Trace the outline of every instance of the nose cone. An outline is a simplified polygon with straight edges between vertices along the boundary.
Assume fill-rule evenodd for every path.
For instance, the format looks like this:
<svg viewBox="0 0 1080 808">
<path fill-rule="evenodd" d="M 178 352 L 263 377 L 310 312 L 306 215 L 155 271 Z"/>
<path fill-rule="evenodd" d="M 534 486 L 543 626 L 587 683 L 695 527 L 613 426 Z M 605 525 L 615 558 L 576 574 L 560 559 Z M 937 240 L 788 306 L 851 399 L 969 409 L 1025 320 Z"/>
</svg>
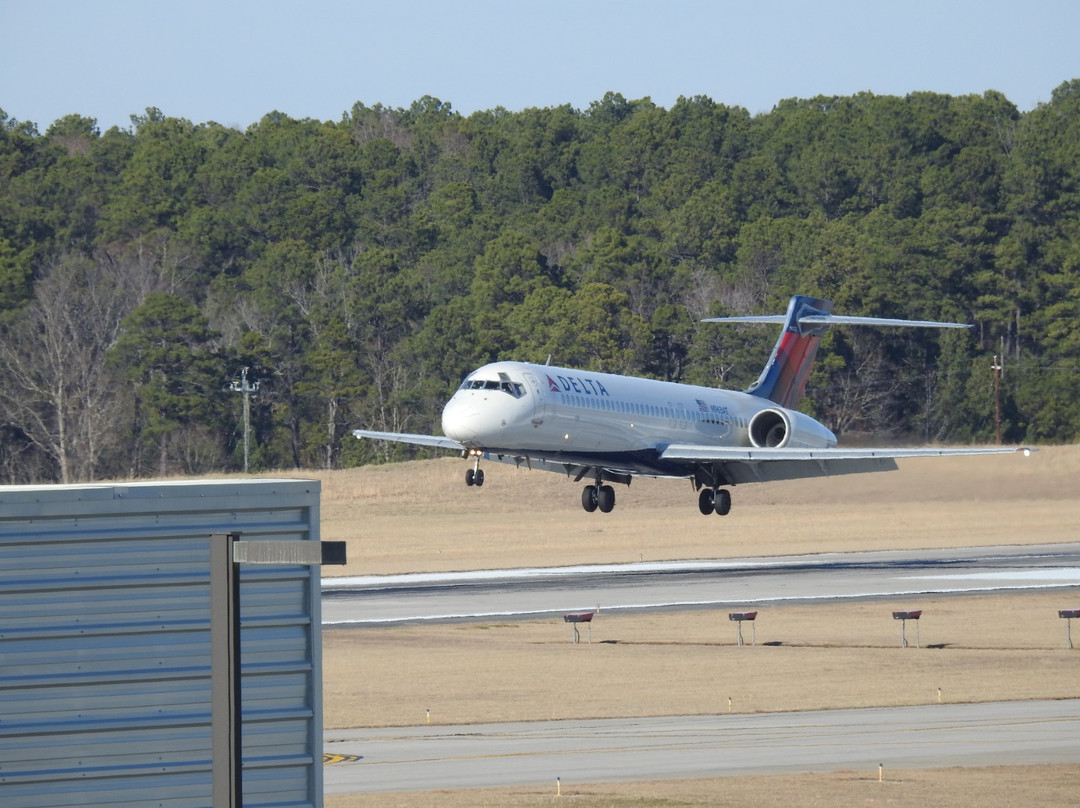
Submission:
<svg viewBox="0 0 1080 808">
<path fill-rule="evenodd" d="M 450 399 L 445 406 L 442 413 L 442 429 L 446 436 L 461 443 L 468 444 L 476 438 L 479 430 L 479 419 L 480 415 L 476 400 L 473 396 L 457 394 Z"/>
</svg>

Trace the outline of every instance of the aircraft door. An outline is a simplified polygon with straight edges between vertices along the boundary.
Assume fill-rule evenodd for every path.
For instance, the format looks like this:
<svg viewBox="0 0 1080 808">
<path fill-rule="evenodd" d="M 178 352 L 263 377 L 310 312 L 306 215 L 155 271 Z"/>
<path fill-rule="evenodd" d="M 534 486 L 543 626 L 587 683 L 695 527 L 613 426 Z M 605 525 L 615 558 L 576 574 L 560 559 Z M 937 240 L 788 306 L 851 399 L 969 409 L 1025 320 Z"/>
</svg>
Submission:
<svg viewBox="0 0 1080 808">
<path fill-rule="evenodd" d="M 546 391 L 538 377 L 533 373 L 526 371 L 524 375 L 530 391 L 533 404 L 533 409 L 532 422 L 534 426 L 540 426 L 544 421 L 546 413 Z"/>
</svg>

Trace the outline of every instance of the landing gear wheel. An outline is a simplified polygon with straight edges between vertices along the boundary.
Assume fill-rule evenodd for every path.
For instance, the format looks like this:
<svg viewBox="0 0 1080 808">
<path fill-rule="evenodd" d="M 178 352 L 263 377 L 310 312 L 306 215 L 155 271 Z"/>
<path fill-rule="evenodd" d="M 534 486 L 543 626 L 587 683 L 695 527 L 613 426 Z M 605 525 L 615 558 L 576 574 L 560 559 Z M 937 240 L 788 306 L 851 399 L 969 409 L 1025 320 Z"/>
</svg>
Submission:
<svg viewBox="0 0 1080 808">
<path fill-rule="evenodd" d="M 595 486 L 590 485 L 583 488 L 581 500 L 584 511 L 592 513 L 598 508 L 598 502 L 597 492 Z"/>
<path fill-rule="evenodd" d="M 724 516 L 730 513 L 731 507 L 731 497 L 730 492 L 724 489 L 720 489 L 715 492 L 713 499 L 714 508 L 717 515 Z"/>
<path fill-rule="evenodd" d="M 712 489 L 704 488 L 699 492 L 699 500 L 698 504 L 700 512 L 704 515 L 709 515 L 715 511 L 714 491 Z"/>
<path fill-rule="evenodd" d="M 610 485 L 604 485 L 599 487 L 596 495 L 598 507 L 602 513 L 610 513 L 613 509 L 615 505 L 615 491 Z"/>
<path fill-rule="evenodd" d="M 482 486 L 484 483 L 484 471 L 478 467 L 467 469 L 465 475 L 465 482 L 467 486 Z"/>
</svg>

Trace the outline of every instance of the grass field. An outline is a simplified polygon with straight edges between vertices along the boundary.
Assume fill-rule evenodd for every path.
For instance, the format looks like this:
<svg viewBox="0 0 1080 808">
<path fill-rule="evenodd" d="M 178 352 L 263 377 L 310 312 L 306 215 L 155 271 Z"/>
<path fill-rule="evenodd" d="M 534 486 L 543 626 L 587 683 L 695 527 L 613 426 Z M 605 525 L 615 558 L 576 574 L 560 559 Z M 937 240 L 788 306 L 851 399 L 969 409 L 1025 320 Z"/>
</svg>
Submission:
<svg viewBox="0 0 1080 808">
<path fill-rule="evenodd" d="M 1058 608 L 1080 608 L 1080 596 L 1044 593 L 987 598 L 961 597 L 836 605 L 767 607 L 758 611 L 757 646 L 736 646 L 736 630 L 724 610 L 597 616 L 592 625 L 593 644 L 573 644 L 571 627 L 559 620 L 349 629 L 324 632 L 324 696 L 336 709 L 324 717 L 327 728 L 422 724 L 428 719 L 443 724 L 714 713 L 731 712 L 762 712 L 921 704 L 943 701 L 960 702 L 1080 697 L 1080 650 L 1066 651 L 1064 622 L 1057 617 Z M 919 631 L 922 647 L 915 648 L 915 628 L 907 625 L 908 648 L 900 648 L 900 626 L 890 615 L 897 608 L 924 608 Z"/>
<path fill-rule="evenodd" d="M 903 460 L 896 472 L 738 486 L 732 490 L 734 507 L 728 517 L 701 516 L 690 484 L 685 481 L 636 479 L 631 487 L 616 486 L 618 504 L 612 514 L 586 513 L 580 507 L 580 486 L 560 475 L 488 463 L 486 484 L 480 489 L 464 486 L 465 461 L 450 458 L 315 474 L 322 482 L 322 538 L 348 541 L 349 565 L 325 570 L 332 575 L 504 568 L 669 559 L 720 558 L 846 551 L 1069 541 L 1080 535 L 1080 447 L 1047 448 L 1030 456 L 955 457 Z"/>
<path fill-rule="evenodd" d="M 736 647 L 733 626 L 720 611 L 597 616 L 591 644 L 572 645 L 568 625 L 552 621 L 334 630 L 324 633 L 324 684 L 328 727 L 420 724 L 427 716 L 439 723 L 813 709 L 1009 699 L 1080 698 L 1080 650 L 1068 652 L 1057 608 L 1080 608 L 1080 591 L 763 608 L 757 622 L 757 647 Z M 645 480 L 618 489 L 619 503 L 613 514 L 585 514 L 578 503 L 580 486 L 557 475 L 489 464 L 483 489 L 463 486 L 464 461 L 449 459 L 322 473 L 322 538 L 348 541 L 350 563 L 327 574 L 364 574 L 871 550 L 1075 541 L 1080 534 L 1080 447 L 1048 448 L 1031 456 L 902 460 L 899 472 L 737 487 L 730 517 L 702 517 L 688 482 Z M 563 796 L 589 806 L 722 805 L 1075 805 L 1080 788 L 1080 765 L 891 773 L 879 784 L 876 771 L 563 788 Z M 555 798 L 554 791 L 471 791 L 327 798 L 327 806 L 446 805 L 547 805 Z M 900 648 L 893 608 L 922 608 L 921 648 Z M 590 688 L 564 688 L 569 680 L 590 681 Z"/>
<path fill-rule="evenodd" d="M 704 780 L 575 785 L 563 785 L 558 797 L 554 783 L 547 789 L 499 789 L 359 795 L 327 797 L 326 808 L 504 808 L 550 808 L 557 805 L 584 808 L 845 808 L 932 808 L 939 806 L 971 808 L 1057 808 L 1076 805 L 1080 776 L 1080 765 L 884 771 L 880 783 L 878 770 L 739 777 Z"/>
</svg>

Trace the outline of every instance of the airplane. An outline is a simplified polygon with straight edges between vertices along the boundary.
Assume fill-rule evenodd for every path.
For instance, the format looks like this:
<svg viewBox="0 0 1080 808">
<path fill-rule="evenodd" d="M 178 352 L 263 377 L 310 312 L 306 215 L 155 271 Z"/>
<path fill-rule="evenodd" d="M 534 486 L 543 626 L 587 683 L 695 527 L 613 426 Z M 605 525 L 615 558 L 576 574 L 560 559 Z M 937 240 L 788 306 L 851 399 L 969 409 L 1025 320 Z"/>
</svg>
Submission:
<svg viewBox="0 0 1080 808">
<path fill-rule="evenodd" d="M 451 449 L 474 462 L 464 475 L 467 486 L 482 486 L 485 479 L 481 459 L 564 473 L 576 482 L 588 479 L 580 497 L 584 511 L 610 513 L 616 505 L 612 482 L 629 486 L 634 476 L 684 478 L 691 480 L 701 513 L 725 515 L 731 511 L 730 487 L 744 483 L 896 470 L 895 458 L 1031 452 L 1017 447 L 957 448 L 840 448 L 835 434 L 820 422 L 794 408 L 802 397 L 821 336 L 827 327 L 839 325 L 969 328 L 967 324 L 834 315 L 831 301 L 800 295 L 791 298 L 785 315 L 710 318 L 701 322 L 782 324 L 782 331 L 760 376 L 745 392 L 514 361 L 496 361 L 470 372 L 442 410 L 443 436 L 355 429 L 355 437 Z"/>
</svg>

